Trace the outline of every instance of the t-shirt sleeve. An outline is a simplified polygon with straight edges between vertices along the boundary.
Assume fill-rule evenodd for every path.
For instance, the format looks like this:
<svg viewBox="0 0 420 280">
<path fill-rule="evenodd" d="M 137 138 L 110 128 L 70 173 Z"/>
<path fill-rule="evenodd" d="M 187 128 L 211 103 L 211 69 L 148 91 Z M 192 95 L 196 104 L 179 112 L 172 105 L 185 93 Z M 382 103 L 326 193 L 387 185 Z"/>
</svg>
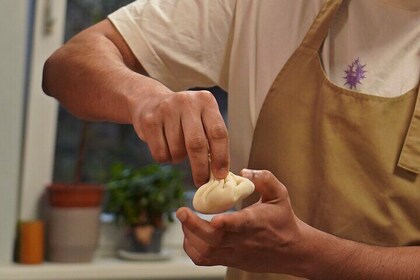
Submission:
<svg viewBox="0 0 420 280">
<path fill-rule="evenodd" d="M 197 0 L 139 0 L 120 9 L 108 16 L 110 20 L 120 33 L 142 65 L 151 77 L 156 79 L 175 91 L 183 90 L 194 87 L 208 87 L 217 85 L 223 88 L 227 88 L 229 68 L 229 59 L 232 40 L 232 29 L 236 0 L 213 0 L 209 1 Z"/>
</svg>

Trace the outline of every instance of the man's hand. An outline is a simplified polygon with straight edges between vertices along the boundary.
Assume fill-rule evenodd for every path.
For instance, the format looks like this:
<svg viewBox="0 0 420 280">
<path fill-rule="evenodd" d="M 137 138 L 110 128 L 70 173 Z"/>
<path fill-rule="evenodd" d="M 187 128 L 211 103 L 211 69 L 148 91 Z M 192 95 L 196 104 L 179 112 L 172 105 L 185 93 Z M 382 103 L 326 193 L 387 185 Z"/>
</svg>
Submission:
<svg viewBox="0 0 420 280">
<path fill-rule="evenodd" d="M 379 280 L 408 279 L 420 279 L 420 247 L 416 246 L 400 247 L 384 247 L 372 246 L 338 238 L 334 236 L 311 227 L 300 220 L 294 215 L 286 188 L 269 171 L 257 171 L 243 170 L 242 175 L 250 179 L 254 182 L 256 189 L 261 195 L 261 200 L 248 208 L 229 214 L 221 214 L 216 216 L 209 222 L 201 219 L 190 210 L 186 208 L 180 208 L 177 212 L 177 217 L 181 221 L 184 234 L 184 249 L 195 264 L 204 266 L 221 265 L 233 267 L 252 272 L 273 273 L 280 273 L 313 279 L 359 279 Z"/>
<path fill-rule="evenodd" d="M 213 174 L 220 180 L 227 176 L 229 168 L 229 147 L 227 129 L 219 110 L 216 99 L 210 92 L 204 90 L 195 91 L 172 92 L 161 90 L 152 94 L 146 99 L 142 96 L 137 97 L 133 95 L 129 107 L 134 128 L 141 139 L 147 143 L 154 159 L 159 162 L 169 162 L 178 163 L 188 155 L 191 165 L 194 180 L 197 186 L 204 184 L 209 179 L 209 153 L 210 156 Z"/>
<path fill-rule="evenodd" d="M 285 272 L 298 274 L 301 269 L 300 254 L 303 245 L 303 224 L 293 213 L 286 188 L 269 171 L 259 171 L 243 170 L 241 175 L 250 179 L 254 182 L 256 189 L 262 196 L 259 202 L 243 210 L 228 214 L 223 214 L 216 216 L 209 222 L 201 219 L 186 208 L 178 209 L 177 216 L 182 223 L 185 236 L 184 243 L 184 250 L 197 265 L 224 265 L 234 267 L 253 272 Z"/>
</svg>

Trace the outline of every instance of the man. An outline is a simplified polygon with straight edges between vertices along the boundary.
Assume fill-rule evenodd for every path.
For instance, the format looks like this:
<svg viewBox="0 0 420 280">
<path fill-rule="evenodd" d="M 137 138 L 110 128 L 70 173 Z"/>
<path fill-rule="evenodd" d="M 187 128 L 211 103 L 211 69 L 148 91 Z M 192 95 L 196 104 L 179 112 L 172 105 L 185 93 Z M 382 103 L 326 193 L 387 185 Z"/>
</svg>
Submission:
<svg viewBox="0 0 420 280">
<path fill-rule="evenodd" d="M 261 197 L 244 202 L 248 207 L 235 213 L 216 216 L 211 222 L 202 221 L 188 209 L 179 209 L 177 215 L 183 224 L 185 252 L 199 265 L 228 265 L 228 279 L 283 279 L 294 278 L 279 273 L 314 279 L 420 279 L 420 180 L 417 175 L 420 171 L 420 108 L 418 84 L 420 74 L 418 1 L 298 1 L 277 0 L 269 1 L 159 1 L 136 1 L 115 13 L 106 20 L 77 35 L 46 62 L 44 76 L 44 89 L 75 114 L 83 118 L 132 123 L 141 139 L 146 142 L 156 160 L 177 162 L 186 156 L 190 158 L 195 183 L 199 186 L 208 179 L 208 153 L 211 158 L 211 168 L 218 180 L 224 178 L 230 166 L 235 173 L 245 166 L 266 171 L 244 169 L 241 174 L 253 180 Z M 229 92 L 229 138 L 215 101 L 207 91 L 192 92 L 184 90 L 196 86 L 210 86 L 217 84 Z"/>
</svg>

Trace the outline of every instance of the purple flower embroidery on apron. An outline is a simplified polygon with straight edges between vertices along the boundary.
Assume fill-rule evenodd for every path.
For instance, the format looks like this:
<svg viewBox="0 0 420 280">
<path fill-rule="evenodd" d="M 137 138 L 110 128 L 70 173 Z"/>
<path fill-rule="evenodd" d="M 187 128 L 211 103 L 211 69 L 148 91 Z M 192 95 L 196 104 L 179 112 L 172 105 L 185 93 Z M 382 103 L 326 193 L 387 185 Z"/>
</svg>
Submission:
<svg viewBox="0 0 420 280">
<path fill-rule="evenodd" d="M 344 70 L 345 74 L 344 78 L 346 82 L 345 83 L 344 85 L 348 85 L 351 89 L 356 89 L 357 84 L 361 84 L 361 80 L 365 78 L 364 74 L 368 71 L 363 70 L 366 65 L 361 65 L 360 60 L 358 57 L 357 59 L 353 61 L 351 65 L 348 65 L 348 68 Z"/>
</svg>

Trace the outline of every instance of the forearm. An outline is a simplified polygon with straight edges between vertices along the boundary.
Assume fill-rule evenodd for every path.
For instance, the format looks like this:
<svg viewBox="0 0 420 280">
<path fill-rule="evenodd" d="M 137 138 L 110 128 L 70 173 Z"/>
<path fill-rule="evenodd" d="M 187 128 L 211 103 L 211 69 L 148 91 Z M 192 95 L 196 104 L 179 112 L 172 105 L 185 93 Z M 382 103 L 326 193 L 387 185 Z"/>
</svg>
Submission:
<svg viewBox="0 0 420 280">
<path fill-rule="evenodd" d="M 211 159 L 211 168 L 218 179 L 226 178 L 229 167 L 229 155 L 227 130 L 214 96 L 209 91 L 180 91 L 175 93 L 161 83 L 146 76 L 146 72 L 119 33 L 109 20 L 104 20 L 79 34 L 52 55 L 44 65 L 43 88 L 46 93 L 56 98 L 73 114 L 81 118 L 91 120 L 102 120 L 132 124 L 139 138 L 147 144 L 154 159 L 159 162 L 168 162 L 179 163 L 188 156 L 196 185 L 200 185 L 207 181 L 209 176 L 209 152 Z"/>
<path fill-rule="evenodd" d="M 356 279 L 361 280 L 366 279 L 373 280 L 378 279 L 382 280 L 409 279 L 420 279 L 420 247 L 384 247 L 372 246 L 338 238 L 322 232 L 318 231 L 314 233 L 317 237 L 311 252 L 312 257 L 308 258 L 309 264 L 306 268 L 306 276 L 312 279 Z"/>
<path fill-rule="evenodd" d="M 128 103 L 133 99 L 137 98 L 144 101 L 155 92 L 170 91 L 160 83 L 139 73 L 141 68 L 137 61 L 133 58 L 132 54 L 123 56 L 122 52 L 129 52 L 128 47 L 124 46 L 125 50 L 117 47 L 114 40 L 100 28 L 94 28 L 78 35 L 57 51 L 46 61 L 44 68 L 43 88 L 46 93 L 56 98 L 73 114 L 81 118 L 91 120 L 104 120 L 122 123 L 131 123 L 131 117 Z M 110 25 L 110 22 L 104 24 Z"/>
</svg>

